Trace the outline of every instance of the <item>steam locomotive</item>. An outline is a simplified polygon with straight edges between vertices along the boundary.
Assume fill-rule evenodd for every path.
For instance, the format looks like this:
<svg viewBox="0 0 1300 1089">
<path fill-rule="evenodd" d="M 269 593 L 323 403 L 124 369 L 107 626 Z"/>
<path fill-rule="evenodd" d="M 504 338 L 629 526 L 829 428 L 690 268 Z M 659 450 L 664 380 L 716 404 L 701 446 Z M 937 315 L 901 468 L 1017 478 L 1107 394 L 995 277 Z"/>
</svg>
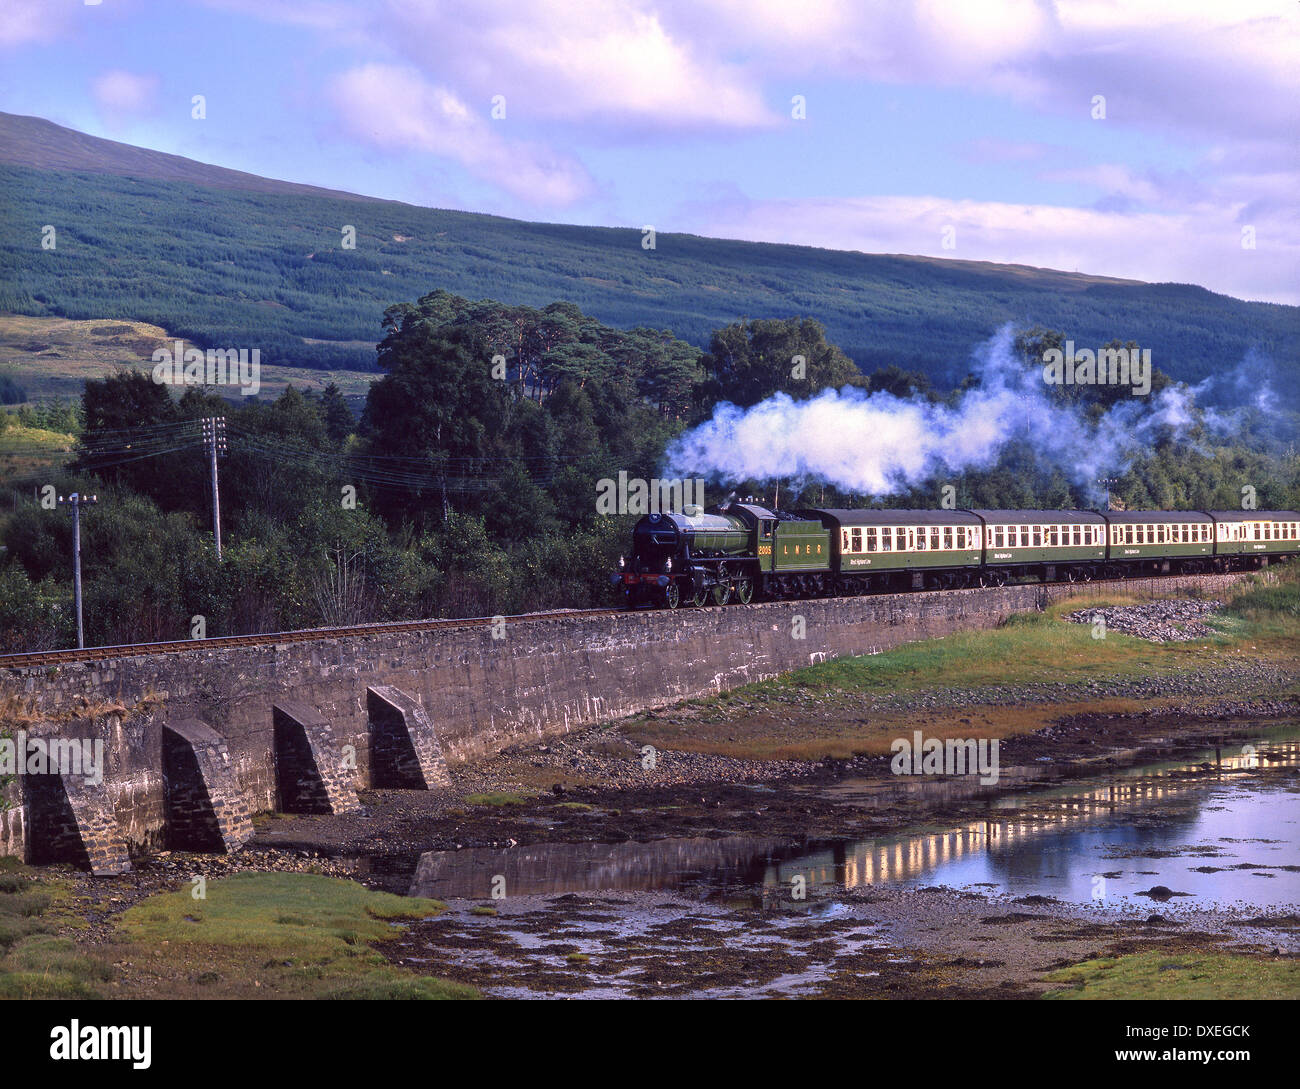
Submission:
<svg viewBox="0 0 1300 1089">
<path fill-rule="evenodd" d="M 1256 567 L 1300 552 L 1300 511 L 1134 511 L 801 509 L 789 514 L 750 502 L 726 502 L 698 513 L 651 513 L 641 518 L 634 529 L 631 553 L 610 580 L 631 607 L 675 607 L 871 593 L 1002 585 L 1011 580 L 1076 581 L 1155 574 L 1219 572 Z"/>
</svg>

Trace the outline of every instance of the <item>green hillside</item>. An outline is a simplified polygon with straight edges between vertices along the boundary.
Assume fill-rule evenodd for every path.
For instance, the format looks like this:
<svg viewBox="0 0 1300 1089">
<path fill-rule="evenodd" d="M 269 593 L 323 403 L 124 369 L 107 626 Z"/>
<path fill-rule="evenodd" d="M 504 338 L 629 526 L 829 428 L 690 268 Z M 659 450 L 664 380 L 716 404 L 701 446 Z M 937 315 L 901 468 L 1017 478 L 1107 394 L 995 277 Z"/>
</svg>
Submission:
<svg viewBox="0 0 1300 1089">
<path fill-rule="evenodd" d="M 1082 346 L 1097 346 L 1117 337 L 1153 348 L 1155 365 L 1178 379 L 1195 380 L 1238 361 L 1252 346 L 1299 378 L 1300 308 L 1235 300 L 1190 285 L 1154 285 L 1024 267 L 729 241 L 660 232 L 654 251 L 643 249 L 641 230 L 543 224 L 373 200 L 262 179 L 86 136 L 44 122 L 0 116 L 0 312 L 79 319 L 114 318 L 150 322 L 207 346 L 261 347 L 265 363 L 343 369 L 371 368 L 384 306 L 442 288 L 463 296 L 539 306 L 565 298 L 610 325 L 666 328 L 702 347 L 712 330 L 742 317 L 812 316 L 865 371 L 891 363 L 925 372 L 942 385 L 962 378 L 971 348 L 1008 320 L 1060 329 Z M 57 228 L 56 249 L 41 249 L 42 227 Z M 345 225 L 356 227 L 356 249 L 341 247 Z"/>
</svg>

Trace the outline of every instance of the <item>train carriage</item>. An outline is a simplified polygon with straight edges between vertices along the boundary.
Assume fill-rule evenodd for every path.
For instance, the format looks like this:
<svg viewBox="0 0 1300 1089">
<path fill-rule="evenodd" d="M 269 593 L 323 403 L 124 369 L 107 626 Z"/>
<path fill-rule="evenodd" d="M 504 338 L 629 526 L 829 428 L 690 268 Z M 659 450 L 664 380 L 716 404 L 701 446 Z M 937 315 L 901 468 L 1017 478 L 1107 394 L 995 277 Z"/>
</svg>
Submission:
<svg viewBox="0 0 1300 1089">
<path fill-rule="evenodd" d="M 1290 554 L 1300 551 L 1300 511 L 1205 511 L 1214 524 L 1214 542 L 1215 568 L 1221 570 L 1250 563 L 1262 563 L 1275 556 Z"/>
<path fill-rule="evenodd" d="M 1215 538 L 1215 521 L 1208 513 L 1198 511 L 1184 512 L 1149 510 L 1107 511 L 1104 515 L 1108 523 L 1108 575 L 1117 576 L 1145 573 L 1196 573 L 1212 570 Z"/>
<path fill-rule="evenodd" d="M 1036 576 L 1051 582 L 1060 578 L 1070 581 L 1088 581 L 1097 575 L 1105 559 L 1105 519 L 1094 511 L 974 509 L 970 512 L 983 523 L 985 545 L 983 559 L 991 583 L 1002 584 L 1012 577 Z"/>
<path fill-rule="evenodd" d="M 836 587 L 843 593 L 865 592 L 872 589 L 903 588 L 948 588 L 976 584 L 980 577 L 981 524 L 970 512 L 947 510 L 897 510 L 812 508 L 799 511 L 803 517 L 818 519 L 830 533 L 835 555 Z"/>
</svg>

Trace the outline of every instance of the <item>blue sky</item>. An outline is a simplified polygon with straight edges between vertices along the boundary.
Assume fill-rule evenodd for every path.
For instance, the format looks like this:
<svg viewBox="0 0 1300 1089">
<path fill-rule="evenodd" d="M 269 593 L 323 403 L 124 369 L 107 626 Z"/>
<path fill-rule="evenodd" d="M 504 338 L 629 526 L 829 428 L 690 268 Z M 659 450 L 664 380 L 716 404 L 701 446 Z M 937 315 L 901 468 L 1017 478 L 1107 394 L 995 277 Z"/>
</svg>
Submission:
<svg viewBox="0 0 1300 1089">
<path fill-rule="evenodd" d="M 1140 279 L 1191 282 L 1244 298 L 1300 303 L 1300 224 L 1295 197 L 1300 179 L 1300 5 L 1278 0 L 1202 3 L 1191 0 L 1027 0 L 856 2 L 845 0 L 590 0 L 580 3 L 485 0 L 179 0 L 7 0 L 0 30 L 0 109 L 43 117 L 98 135 L 265 175 L 430 205 L 555 221 L 617 225 L 864 250 L 1022 263 Z M 206 118 L 190 116 L 195 94 L 206 97 Z M 504 96 L 504 117 L 493 117 L 494 96 Z"/>
</svg>

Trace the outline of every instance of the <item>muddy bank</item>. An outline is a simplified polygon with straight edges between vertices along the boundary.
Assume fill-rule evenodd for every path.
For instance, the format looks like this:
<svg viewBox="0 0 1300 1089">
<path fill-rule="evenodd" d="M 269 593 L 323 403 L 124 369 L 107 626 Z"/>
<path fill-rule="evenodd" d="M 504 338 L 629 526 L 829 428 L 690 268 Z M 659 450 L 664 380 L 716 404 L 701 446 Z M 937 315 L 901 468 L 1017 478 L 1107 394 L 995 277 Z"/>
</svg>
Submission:
<svg viewBox="0 0 1300 1089">
<path fill-rule="evenodd" d="M 1065 781 L 1218 745 L 1229 747 L 1300 710 L 1289 701 L 1234 702 L 1233 710 L 1255 714 L 1230 720 L 1146 712 L 1137 714 L 1083 713 L 1065 715 L 1040 732 L 1000 742 L 1001 784 L 947 800 L 884 799 L 871 810 L 835 804 L 822 789 L 848 779 L 897 784 L 888 755 L 817 761 L 746 761 L 722 756 L 659 750 L 652 770 L 644 767 L 642 746 L 616 726 L 541 744 L 516 747 L 481 765 L 454 769 L 452 789 L 432 792 L 376 791 L 362 793 L 363 811 L 355 816 L 264 817 L 252 846 L 260 850 L 376 860 L 406 858 L 423 851 L 483 846 L 510 847 L 535 843 L 648 841 L 665 837 L 747 835 L 832 839 L 884 834 L 915 824 L 955 822 L 987 815 L 990 799 L 1023 783 L 1026 774 L 1038 782 Z"/>
<path fill-rule="evenodd" d="M 940 888 L 913 890 L 881 889 L 802 904 L 760 894 L 702 901 L 671 892 L 614 893 L 510 898 L 489 908 L 460 901 L 439 918 L 420 922 L 381 950 L 392 963 L 414 972 L 473 984 L 494 997 L 640 998 L 1035 998 L 1060 986 L 1043 978 L 1055 969 L 1095 957 L 1154 951 L 1172 955 L 1215 951 L 1228 946 L 1240 955 L 1275 963 L 1295 959 L 1235 921 L 1203 914 L 1172 920 L 1157 914 L 1134 918 L 1080 912 L 1057 904 L 989 899 L 976 893 Z"/>
</svg>

